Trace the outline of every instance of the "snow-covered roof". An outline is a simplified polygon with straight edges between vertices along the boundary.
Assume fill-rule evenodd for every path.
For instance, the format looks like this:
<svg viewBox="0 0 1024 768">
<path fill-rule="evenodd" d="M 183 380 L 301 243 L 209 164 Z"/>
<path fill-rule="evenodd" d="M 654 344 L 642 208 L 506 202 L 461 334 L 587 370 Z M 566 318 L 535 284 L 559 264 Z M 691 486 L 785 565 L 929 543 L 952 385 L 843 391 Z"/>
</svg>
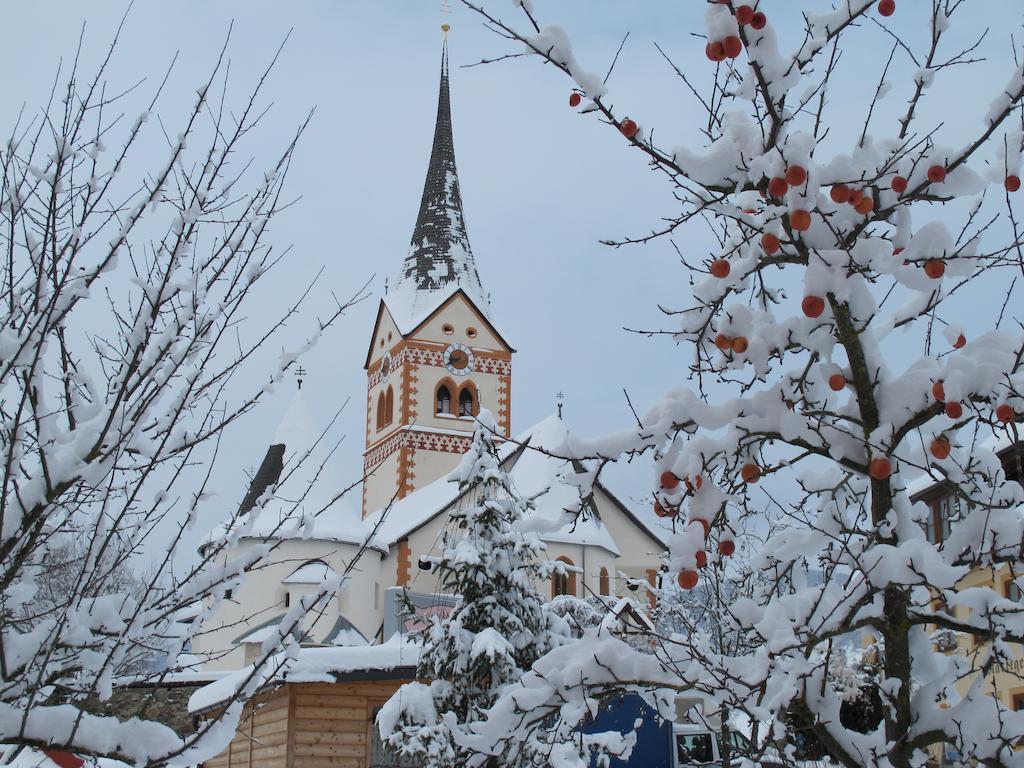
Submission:
<svg viewBox="0 0 1024 768">
<path fill-rule="evenodd" d="M 566 451 L 569 431 L 559 415 L 551 415 L 499 447 L 499 460 L 505 465 L 514 488 L 535 507 L 524 526 L 536 532 L 543 541 L 598 546 L 617 556 L 620 552 L 602 520 L 592 513 L 583 518 L 567 511 L 579 505 L 579 489 L 569 481 L 575 470 L 571 462 L 548 455 Z M 463 493 L 456 484 L 444 476 L 366 517 L 365 524 L 370 529 L 384 515 L 373 542 L 381 548 L 388 548 L 434 518 L 460 499 Z M 603 491 L 658 543 L 664 539 L 630 512 L 610 491 L 601 486 Z"/>
<path fill-rule="evenodd" d="M 275 687 L 284 683 L 336 682 L 347 674 L 357 672 L 392 672 L 396 670 L 409 670 L 411 674 L 419 659 L 420 645 L 397 633 L 386 642 L 376 645 L 300 648 L 296 658 L 285 666 L 283 670 L 265 682 L 267 686 Z M 212 707 L 232 697 L 239 687 L 245 684 L 254 669 L 250 665 L 227 675 L 195 692 L 189 700 L 189 712 L 196 712 Z M 270 668 L 275 667 L 280 659 L 271 659 Z"/>
<path fill-rule="evenodd" d="M 285 584 L 319 584 L 329 579 L 335 579 L 339 578 L 338 574 L 328 565 L 322 561 L 318 560 L 314 560 L 303 564 L 281 581 Z"/>
<path fill-rule="evenodd" d="M 545 541 L 598 546 L 618 556 L 620 552 L 606 527 L 591 509 L 587 515 L 579 516 L 567 511 L 578 506 L 580 500 L 578 487 L 566 481 L 576 472 L 571 462 L 548 455 L 548 453 L 563 453 L 567 450 L 568 428 L 559 416 L 551 415 L 536 424 L 518 441 L 527 445 L 527 449 L 520 454 L 509 472 L 510 479 L 518 492 L 533 503 L 535 508 L 526 524 Z"/>
</svg>

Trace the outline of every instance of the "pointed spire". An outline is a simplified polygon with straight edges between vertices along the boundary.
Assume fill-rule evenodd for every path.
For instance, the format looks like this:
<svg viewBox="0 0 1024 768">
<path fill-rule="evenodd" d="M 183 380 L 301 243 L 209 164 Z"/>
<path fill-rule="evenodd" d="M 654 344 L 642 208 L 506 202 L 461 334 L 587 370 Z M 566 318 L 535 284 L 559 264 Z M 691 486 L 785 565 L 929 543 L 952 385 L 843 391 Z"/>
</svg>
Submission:
<svg viewBox="0 0 1024 768">
<path fill-rule="evenodd" d="M 432 149 L 420 207 L 409 250 L 393 291 L 411 287 L 417 292 L 441 290 L 456 282 L 485 311 L 488 305 L 487 298 L 482 289 L 467 235 L 455 158 L 450 107 L 447 39 L 442 50 L 440 81 L 436 123 Z"/>
</svg>

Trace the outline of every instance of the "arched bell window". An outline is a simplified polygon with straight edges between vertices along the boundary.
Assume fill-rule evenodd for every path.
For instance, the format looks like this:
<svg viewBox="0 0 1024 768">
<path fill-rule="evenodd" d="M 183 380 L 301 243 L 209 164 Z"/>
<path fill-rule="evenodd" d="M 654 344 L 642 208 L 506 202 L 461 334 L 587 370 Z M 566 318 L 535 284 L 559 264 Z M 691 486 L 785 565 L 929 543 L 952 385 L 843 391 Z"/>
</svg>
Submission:
<svg viewBox="0 0 1024 768">
<path fill-rule="evenodd" d="M 436 414 L 452 414 L 452 402 L 451 393 L 446 385 L 442 385 L 437 391 L 436 400 Z"/>
<path fill-rule="evenodd" d="M 599 574 L 599 594 L 602 596 L 606 596 L 610 595 L 610 583 L 609 574 L 606 568 L 602 567 Z"/>
<path fill-rule="evenodd" d="M 569 595 L 576 596 L 576 574 L 572 571 L 568 571 L 561 573 L 554 573 L 552 576 L 552 597 L 556 597 L 560 595 Z M 574 565 L 572 560 L 565 556 L 561 556 L 555 559 L 570 567 Z"/>
<path fill-rule="evenodd" d="M 392 422 L 394 413 L 394 397 L 393 388 L 389 386 L 386 393 L 385 402 L 385 424 L 389 424 Z"/>
<path fill-rule="evenodd" d="M 384 393 L 380 393 L 378 399 L 377 406 L 376 427 L 379 431 L 383 427 L 386 422 L 385 420 L 386 402 Z"/>
<path fill-rule="evenodd" d="M 459 416 L 474 416 L 476 412 L 473 393 L 470 387 L 466 386 L 461 391 L 459 397 Z"/>
</svg>

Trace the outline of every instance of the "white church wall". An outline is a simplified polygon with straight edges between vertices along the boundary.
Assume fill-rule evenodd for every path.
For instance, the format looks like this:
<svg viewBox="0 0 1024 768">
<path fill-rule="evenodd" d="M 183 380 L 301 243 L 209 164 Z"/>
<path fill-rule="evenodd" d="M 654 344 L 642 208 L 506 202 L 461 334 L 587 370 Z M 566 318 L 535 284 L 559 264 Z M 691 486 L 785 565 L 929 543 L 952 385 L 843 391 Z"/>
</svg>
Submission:
<svg viewBox="0 0 1024 768">
<path fill-rule="evenodd" d="M 357 545 L 330 541 L 293 539 L 284 541 L 268 558 L 266 563 L 244 575 L 240 584 L 232 590 L 231 598 L 222 600 L 215 614 L 203 624 L 203 631 L 194 639 L 193 652 L 210 658 L 205 668 L 215 670 L 238 668 L 245 664 L 244 648 L 234 642 L 237 638 L 286 613 L 285 594 L 291 590 L 294 599 L 313 590 L 310 585 L 285 585 L 283 580 L 308 560 L 322 560 L 340 575 L 356 552 Z M 365 553 L 338 597 L 332 600 L 322 616 L 315 620 L 310 615 L 308 624 L 314 641 L 320 642 L 334 626 L 339 615 L 343 615 L 367 637 L 371 637 L 379 624 L 379 607 L 375 612 L 372 600 L 376 584 L 380 583 L 380 553 L 371 549 Z M 257 543 L 244 538 L 231 552 L 232 559 L 242 556 Z"/>
<path fill-rule="evenodd" d="M 660 565 L 660 556 L 665 547 L 657 542 L 636 523 L 623 513 L 604 491 L 597 487 L 595 491 L 595 500 L 603 523 L 615 542 L 620 552 L 616 568 L 634 578 L 646 578 L 648 569 L 658 569 Z M 625 587 L 625 583 L 618 583 L 616 593 L 622 594 Z"/>
</svg>

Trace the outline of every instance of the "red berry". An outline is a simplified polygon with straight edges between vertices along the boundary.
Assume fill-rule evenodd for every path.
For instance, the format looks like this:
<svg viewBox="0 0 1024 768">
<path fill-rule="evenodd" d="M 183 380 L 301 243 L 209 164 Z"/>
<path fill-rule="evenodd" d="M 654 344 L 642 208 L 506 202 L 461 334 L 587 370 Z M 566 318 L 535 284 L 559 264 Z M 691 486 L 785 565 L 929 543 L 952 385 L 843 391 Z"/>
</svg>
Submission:
<svg viewBox="0 0 1024 768">
<path fill-rule="evenodd" d="M 731 350 L 732 342 L 731 338 L 722 334 L 717 334 L 714 341 L 716 347 L 724 351 Z"/>
<path fill-rule="evenodd" d="M 679 486 L 679 479 L 675 474 L 670 471 L 664 471 L 660 477 L 660 483 L 663 488 L 671 490 Z"/>
<path fill-rule="evenodd" d="M 811 216 L 809 212 L 805 210 L 795 210 L 790 215 L 790 224 L 793 229 L 799 231 L 805 231 L 809 229 L 811 225 Z"/>
<path fill-rule="evenodd" d="M 908 184 L 907 179 L 898 175 L 892 178 L 891 187 L 894 192 L 903 193 L 907 188 Z"/>
<path fill-rule="evenodd" d="M 749 484 L 757 483 L 761 476 L 761 470 L 756 464 L 748 463 L 741 468 L 741 477 L 743 481 Z"/>
<path fill-rule="evenodd" d="M 849 197 L 847 202 L 851 205 L 855 207 L 861 202 L 864 196 L 863 190 L 857 189 L 851 189 Z"/>
<path fill-rule="evenodd" d="M 877 480 L 885 480 L 892 474 L 892 466 L 890 460 L 885 457 L 880 457 L 872 460 L 869 467 L 870 476 Z"/>
<path fill-rule="evenodd" d="M 1005 178 L 1004 185 L 1005 189 L 1010 192 L 1015 192 L 1019 190 L 1021 186 L 1021 181 L 1019 177 L 1015 175 L 1010 175 Z"/>
<path fill-rule="evenodd" d="M 789 185 L 796 187 L 803 185 L 806 180 L 807 176 L 806 170 L 803 167 L 794 165 L 787 168 L 785 175 L 785 179 Z"/>
<path fill-rule="evenodd" d="M 775 235 L 771 233 L 762 234 L 761 243 L 762 248 L 766 254 L 775 254 L 779 249 L 781 244 L 779 238 Z"/>
<path fill-rule="evenodd" d="M 888 17 L 892 15 L 895 11 L 895 0 L 880 0 L 878 4 L 878 11 L 881 16 Z"/>
<path fill-rule="evenodd" d="M 708 59 L 715 62 L 722 62 L 726 57 L 723 45 L 721 42 L 709 42 L 706 46 L 706 55 Z"/>
<path fill-rule="evenodd" d="M 690 590 L 696 587 L 699 580 L 697 572 L 690 570 L 684 570 L 679 573 L 678 578 L 678 582 L 681 588 L 688 590 Z"/>
<path fill-rule="evenodd" d="M 1004 423 L 1009 423 L 1015 420 L 1015 413 L 1013 407 L 1006 403 L 998 405 L 995 411 L 995 414 L 998 420 Z"/>
<path fill-rule="evenodd" d="M 936 380 L 932 386 L 932 393 L 936 401 L 941 402 L 945 402 L 944 381 L 942 380 Z"/>
<path fill-rule="evenodd" d="M 702 568 L 706 567 L 707 563 L 707 554 L 705 550 L 699 550 L 695 553 L 695 557 L 697 568 Z"/>
<path fill-rule="evenodd" d="M 898 255 L 904 251 L 904 247 L 898 247 L 894 249 L 893 254 L 894 255 Z"/>
<path fill-rule="evenodd" d="M 945 265 L 943 260 L 939 259 L 928 259 L 924 265 L 924 270 L 927 276 L 932 279 L 938 279 L 942 277 L 945 271 Z"/>
<path fill-rule="evenodd" d="M 751 23 L 755 12 L 751 6 L 747 5 L 741 5 L 736 10 L 735 15 L 737 22 L 741 25 L 746 25 Z"/>
<path fill-rule="evenodd" d="M 703 480 L 701 475 L 697 475 L 694 481 L 691 484 L 691 480 L 687 476 L 683 481 L 688 491 L 701 490 Z"/>
<path fill-rule="evenodd" d="M 964 335 L 960 334 L 957 339 L 953 345 L 953 348 L 958 349 L 963 348 L 966 344 L 966 339 Z"/>
<path fill-rule="evenodd" d="M 961 403 L 957 402 L 948 402 L 945 407 L 945 414 L 950 418 L 956 420 L 960 419 L 963 414 L 963 407 Z"/>
<path fill-rule="evenodd" d="M 742 51 L 742 42 L 740 38 L 736 36 L 727 36 L 722 42 L 723 50 L 727 58 L 737 58 Z"/>
<path fill-rule="evenodd" d="M 622 122 L 619 127 L 620 132 L 627 138 L 631 139 L 638 133 L 638 125 L 631 119 L 627 119 Z"/>
<path fill-rule="evenodd" d="M 944 436 L 938 436 L 932 443 L 930 447 L 930 451 L 934 457 L 941 460 L 949 457 L 951 450 L 951 445 L 949 440 Z"/>
<path fill-rule="evenodd" d="M 929 168 L 927 172 L 927 177 L 930 182 L 939 183 L 944 181 L 947 173 L 945 167 L 940 165 L 934 165 Z"/>
<path fill-rule="evenodd" d="M 660 502 L 656 500 L 654 506 L 654 511 L 657 516 L 663 518 L 672 516 L 672 513 L 664 508 Z"/>
<path fill-rule="evenodd" d="M 719 551 L 722 556 L 730 556 L 734 554 L 735 550 L 735 541 L 728 539 L 720 541 L 719 546 Z"/>
<path fill-rule="evenodd" d="M 581 102 L 582 97 L 579 92 L 573 92 L 569 95 L 569 107 L 577 107 Z"/>
<path fill-rule="evenodd" d="M 828 380 L 829 387 L 834 391 L 842 391 L 846 386 L 847 382 L 843 374 L 838 373 L 830 376 Z"/>
<path fill-rule="evenodd" d="M 769 181 L 768 190 L 769 194 L 774 197 L 779 198 L 783 197 L 787 192 L 789 188 L 789 185 L 785 178 L 779 177 L 774 177 Z"/>
<path fill-rule="evenodd" d="M 759 11 L 754 13 L 750 23 L 751 27 L 756 30 L 762 30 L 766 25 L 766 15 L 762 12 Z"/>
<path fill-rule="evenodd" d="M 850 189 L 845 185 L 841 184 L 837 184 L 832 186 L 830 193 L 831 199 L 838 204 L 842 204 L 848 202 L 850 195 Z"/>
<path fill-rule="evenodd" d="M 825 302 L 823 298 L 818 296 L 810 295 L 803 298 L 801 306 L 803 313 L 810 318 L 817 318 L 824 312 L 825 306 Z"/>
<path fill-rule="evenodd" d="M 732 339 L 732 349 L 734 353 L 741 354 L 747 350 L 748 346 L 748 341 L 746 337 L 739 336 Z"/>
<path fill-rule="evenodd" d="M 710 271 L 713 276 L 717 278 L 722 279 L 729 275 L 731 270 L 730 263 L 725 259 L 715 259 L 710 266 Z"/>
</svg>

